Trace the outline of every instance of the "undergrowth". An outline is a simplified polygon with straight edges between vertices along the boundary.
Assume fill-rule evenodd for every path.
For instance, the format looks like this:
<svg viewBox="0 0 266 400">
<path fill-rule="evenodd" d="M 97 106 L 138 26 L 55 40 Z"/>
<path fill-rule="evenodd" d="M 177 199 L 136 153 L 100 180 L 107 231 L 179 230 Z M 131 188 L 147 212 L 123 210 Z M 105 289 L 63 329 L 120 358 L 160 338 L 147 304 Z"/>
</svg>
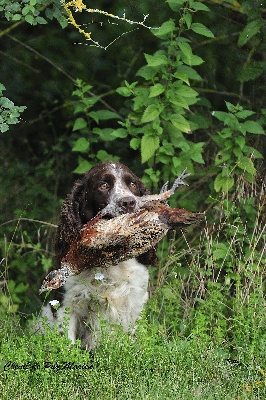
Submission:
<svg viewBox="0 0 266 400">
<path fill-rule="evenodd" d="M 155 290 L 149 304 L 150 317 L 153 322 L 170 335 L 193 338 L 201 340 L 210 340 L 235 359 L 240 359 L 244 354 L 251 360 L 255 354 L 263 359 L 265 355 L 266 324 L 265 311 L 265 276 L 266 254 L 265 207 L 265 184 L 258 190 L 254 184 L 246 186 L 240 178 L 235 197 L 220 199 L 215 208 L 217 223 L 211 225 L 207 223 L 202 230 L 198 243 L 194 247 L 185 235 L 177 240 L 172 240 L 171 246 L 167 243 L 164 259 L 168 250 L 167 262 L 163 263 L 156 278 Z M 175 247 L 180 248 L 185 250 L 176 252 Z"/>
<path fill-rule="evenodd" d="M 165 240 L 161 245 L 159 254 L 161 261 L 160 270 L 151 270 L 151 297 L 146 308 L 146 313 L 139 322 L 137 331 L 133 337 L 119 331 L 111 338 L 104 329 L 100 347 L 90 354 L 80 348 L 79 340 L 74 346 L 68 341 L 66 334 L 60 337 L 55 329 L 47 327 L 45 336 L 27 327 L 18 313 L 1 314 L 1 398 L 62 398 L 155 399 L 243 399 L 266 398 L 266 375 L 265 282 L 265 249 L 266 243 L 264 210 L 265 206 L 265 185 L 258 191 L 255 185 L 247 185 L 239 178 L 237 194 L 230 198 L 221 198 L 215 209 L 217 224 L 206 223 L 197 233 L 189 231 L 177 239 Z"/>
<path fill-rule="evenodd" d="M 1 364 L 0 395 L 2 399 L 18 398 L 22 399 L 31 398 L 60 399 L 64 398 L 75 399 L 95 398 L 108 399 L 224 399 L 240 398 L 244 399 L 263 398 L 266 392 L 265 367 L 265 359 L 261 360 L 254 356 L 251 362 L 244 358 L 239 361 L 232 361 L 225 352 L 210 341 L 193 338 L 188 339 L 177 337 L 169 339 L 144 317 L 140 321 L 136 334 L 133 338 L 119 331 L 114 339 L 104 332 L 100 347 L 90 354 L 80 348 L 79 341 L 73 346 L 65 336 L 59 336 L 56 330 L 48 328 L 45 336 L 21 328 L 17 318 L 1 319 Z"/>
</svg>

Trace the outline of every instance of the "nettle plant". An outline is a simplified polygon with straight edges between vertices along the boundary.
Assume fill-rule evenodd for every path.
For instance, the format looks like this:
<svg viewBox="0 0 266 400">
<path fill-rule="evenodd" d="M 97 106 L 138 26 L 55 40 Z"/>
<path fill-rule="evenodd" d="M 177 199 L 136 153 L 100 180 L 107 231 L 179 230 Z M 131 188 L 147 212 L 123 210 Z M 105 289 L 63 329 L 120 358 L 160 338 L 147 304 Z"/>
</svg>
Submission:
<svg viewBox="0 0 266 400">
<path fill-rule="evenodd" d="M 256 113 L 249 110 L 245 110 L 241 105 L 234 105 L 226 101 L 228 112 L 214 111 L 213 116 L 223 123 L 224 128 L 216 133 L 213 137 L 214 141 L 220 149 L 216 156 L 214 166 L 219 168 L 220 172 L 216 176 L 214 183 L 214 188 L 216 192 L 228 192 L 234 188 L 236 178 L 241 175 L 249 182 L 253 182 L 256 174 L 256 169 L 254 163 L 258 158 L 263 158 L 262 154 L 249 144 L 254 135 L 261 135 L 265 133 L 263 128 L 259 121 L 254 121 L 249 118 Z M 215 168 L 217 172 L 219 170 Z"/>
<path fill-rule="evenodd" d="M 228 112 L 214 111 L 212 133 L 208 132 L 211 125 L 210 107 L 207 100 L 199 97 L 199 93 L 195 89 L 203 80 L 197 71 L 197 67 L 204 63 L 203 59 L 194 53 L 193 46 L 201 36 L 211 41 L 214 35 L 206 26 L 195 21 L 198 15 L 210 11 L 206 5 L 196 1 L 168 0 L 168 4 L 176 18 L 163 23 L 159 29 L 149 29 L 160 41 L 160 49 L 153 54 L 144 54 L 145 64 L 136 73 L 137 80 L 125 83 L 115 91 L 126 99 L 120 115 L 103 101 L 101 96 L 95 96 L 90 92 L 91 87 L 79 81 L 74 92 L 76 98 L 74 112 L 77 116 L 73 125 L 73 151 L 81 153 L 75 173 L 82 173 L 96 162 L 110 157 L 115 158 L 112 154 L 114 147 L 111 142 L 120 141 L 118 147 L 134 150 L 140 155 L 141 161 L 146 167 L 143 179 L 146 184 L 156 186 L 175 177 L 186 167 L 189 173 L 201 175 L 208 173 L 216 178 L 207 190 L 213 196 L 217 193 L 232 191 L 237 177 L 243 175 L 246 180 L 252 182 L 256 174 L 255 161 L 263 156 L 251 144 L 256 136 L 264 133 L 261 121 L 254 121 L 255 112 L 245 109 L 241 106 L 226 102 Z M 212 153 L 203 172 L 204 160 L 202 156 L 204 147 L 209 145 Z M 203 198 L 197 193 L 193 201 L 198 204 Z M 240 47 L 244 44 L 244 31 L 240 33 Z M 112 121 L 108 120 L 118 120 L 119 127 Z M 220 127 L 221 121 L 225 127 Z M 108 123 L 110 127 L 103 127 Z M 258 31 L 254 30 L 252 36 Z M 205 194 L 204 199 L 208 198 Z"/>
<path fill-rule="evenodd" d="M 147 163 L 143 181 L 151 182 L 155 185 L 181 173 L 185 166 L 188 172 L 194 173 L 194 164 L 205 164 L 202 155 L 204 142 L 192 141 L 193 134 L 200 126 L 195 113 L 190 107 L 198 102 L 198 92 L 191 87 L 191 82 L 198 82 L 203 80 L 194 68 L 204 62 L 202 58 L 194 54 L 189 40 L 185 35 L 190 32 L 212 38 L 212 32 L 203 25 L 192 21 L 192 16 L 199 11 L 209 11 L 208 7 L 198 1 L 168 1 L 170 8 L 181 16 L 177 23 L 172 19 L 166 22 L 158 29 L 151 29 L 152 33 L 161 40 L 161 49 L 152 54 L 145 54 L 146 65 L 142 66 L 136 74 L 140 81 L 126 82 L 115 91 L 127 99 L 124 105 L 124 113 L 128 113 L 123 119 L 112 111 L 104 110 L 92 111 L 91 108 L 100 104 L 98 96 L 88 98 L 90 88 L 80 82 L 74 95 L 79 97 L 78 103 L 75 107 L 75 114 L 86 113 L 86 118 L 80 116 L 75 120 L 73 130 L 82 132 L 85 136 L 76 139 L 72 150 L 84 153 L 90 153 L 91 142 L 99 141 L 104 143 L 118 139 L 127 139 L 127 146 L 141 153 L 141 163 Z M 93 128 L 88 134 L 89 120 L 99 123 L 111 118 L 118 118 L 120 127 L 116 129 L 109 129 Z M 90 164 L 80 157 L 77 172 L 82 173 Z M 108 153 L 102 153 L 96 155 L 97 159 L 106 158 Z M 89 154 L 89 160 L 96 157 L 93 154 Z"/>
<path fill-rule="evenodd" d="M 195 131 L 201 126 L 196 122 L 195 113 L 190 107 L 198 102 L 198 92 L 191 87 L 191 83 L 203 80 L 194 68 L 205 61 L 193 53 L 190 41 L 185 35 L 190 31 L 208 37 L 213 37 L 213 33 L 202 24 L 192 22 L 192 16 L 198 11 L 209 11 L 206 6 L 198 2 L 168 1 L 169 5 L 173 10 L 181 13 L 181 18 L 178 26 L 173 19 L 166 22 L 158 30 L 154 29 L 153 34 L 162 40 L 161 49 L 152 55 L 144 54 L 146 63 L 135 75 L 142 78 L 142 82 L 136 81 L 132 83 L 125 82 L 125 86 L 118 88 L 117 92 L 123 96 L 132 98 L 131 110 L 126 121 L 120 123 L 130 138 L 130 147 L 141 152 L 141 163 L 147 162 L 149 168 L 145 170 L 144 180 L 151 181 L 156 184 L 159 180 L 164 181 L 169 179 L 169 177 L 179 175 L 186 165 L 189 172 L 194 172 L 194 163 L 205 164 L 202 155 L 204 142 L 195 142 L 190 139 Z M 156 172 L 153 170 L 156 165 Z"/>
<path fill-rule="evenodd" d="M 83 82 L 82 80 L 78 79 L 76 81 L 76 88 L 72 93 L 75 99 L 72 104 L 74 108 L 74 114 L 78 116 L 74 121 L 72 129 L 73 132 L 72 137 L 73 142 L 72 151 L 78 153 L 78 165 L 74 172 L 79 174 L 83 173 L 92 167 L 96 162 L 103 161 L 109 158 L 118 159 L 118 157 L 111 155 L 108 151 L 108 143 L 120 138 L 127 136 L 123 133 L 120 137 L 118 131 L 111 128 L 107 128 L 99 127 L 99 124 L 105 121 L 120 118 L 120 116 L 114 111 L 100 108 L 104 102 L 102 101 L 101 96 L 95 95 L 91 92 L 92 86 Z M 104 143 L 101 150 L 95 151 L 95 146 L 100 143 Z"/>
</svg>

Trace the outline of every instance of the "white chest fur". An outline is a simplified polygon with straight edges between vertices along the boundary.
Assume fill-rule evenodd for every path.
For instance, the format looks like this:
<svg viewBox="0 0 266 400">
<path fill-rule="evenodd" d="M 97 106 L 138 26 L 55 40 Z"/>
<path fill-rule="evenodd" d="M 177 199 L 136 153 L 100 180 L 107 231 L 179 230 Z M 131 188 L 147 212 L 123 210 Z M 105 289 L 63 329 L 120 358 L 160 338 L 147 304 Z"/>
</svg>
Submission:
<svg viewBox="0 0 266 400">
<path fill-rule="evenodd" d="M 120 263 L 107 269 L 101 268 L 97 268 L 83 271 L 80 275 L 69 277 L 65 285 L 65 292 L 63 305 L 58 309 L 57 316 L 58 322 L 62 322 L 65 315 L 65 308 L 69 308 L 69 315 L 70 319 L 69 323 L 68 332 L 69 337 L 74 343 L 77 338 L 81 338 L 82 346 L 92 350 L 97 344 L 97 337 L 100 331 L 100 321 L 105 320 L 108 327 L 114 324 L 121 324 L 125 331 L 132 331 L 139 316 L 148 297 L 148 281 L 149 277 L 147 268 L 135 259 L 131 259 Z M 43 313 L 50 319 L 47 310 Z"/>
</svg>

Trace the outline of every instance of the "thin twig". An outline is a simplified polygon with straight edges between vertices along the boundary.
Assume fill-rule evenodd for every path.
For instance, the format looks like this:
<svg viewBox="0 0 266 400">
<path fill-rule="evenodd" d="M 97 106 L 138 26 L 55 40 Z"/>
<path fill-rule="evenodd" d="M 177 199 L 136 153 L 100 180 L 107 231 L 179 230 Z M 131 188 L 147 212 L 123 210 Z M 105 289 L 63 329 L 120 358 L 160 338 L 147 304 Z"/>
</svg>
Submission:
<svg viewBox="0 0 266 400">
<path fill-rule="evenodd" d="M 1 226 L 7 225 L 14 222 L 25 221 L 37 223 L 39 223 L 43 225 L 46 225 L 53 228 L 57 228 L 59 226 L 57 225 L 43 221 L 29 218 L 25 218 L 21 217 L 19 218 L 13 219 L 8 221 L 1 224 L 0 225 Z"/>
</svg>

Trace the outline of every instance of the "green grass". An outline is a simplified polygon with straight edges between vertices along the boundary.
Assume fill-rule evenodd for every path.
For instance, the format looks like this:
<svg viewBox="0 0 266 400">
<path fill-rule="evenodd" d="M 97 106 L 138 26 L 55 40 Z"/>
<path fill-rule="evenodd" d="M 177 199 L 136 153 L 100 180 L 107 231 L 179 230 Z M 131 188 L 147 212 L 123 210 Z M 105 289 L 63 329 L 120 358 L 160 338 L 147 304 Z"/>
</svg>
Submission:
<svg viewBox="0 0 266 400">
<path fill-rule="evenodd" d="M 71 344 L 66 336 L 60 336 L 57 331 L 48 327 L 45 336 L 29 329 L 27 324 L 15 312 L 22 300 L 15 301 L 20 292 L 14 287 L 5 285 L 0 298 L 0 399 L 123 399 L 238 400 L 266 398 L 266 329 L 265 268 L 266 262 L 265 189 L 264 185 L 259 193 L 244 193 L 243 197 L 234 201 L 225 199 L 214 210 L 221 219 L 202 229 L 201 237 L 181 242 L 181 235 L 174 241 L 162 240 L 160 258 L 162 262 L 159 268 L 150 270 L 152 295 L 146 307 L 146 315 L 139 322 L 134 338 L 119 331 L 111 338 L 104 330 L 100 347 L 90 354 L 80 348 L 80 343 Z"/>
<path fill-rule="evenodd" d="M 143 318 L 133 339 L 119 331 L 114 338 L 104 334 L 101 345 L 92 355 L 80 349 L 79 343 L 72 345 L 66 337 L 59 336 L 55 330 L 49 329 L 45 336 L 31 333 L 22 327 L 12 316 L 1 320 L 1 365 L 0 398 L 4 399 L 97 399 L 205 399 L 250 399 L 266 397 L 266 379 L 264 375 L 266 368 L 265 357 L 250 356 L 250 349 L 244 349 L 239 352 L 238 359 L 232 358 L 226 348 L 216 347 L 213 343 L 195 338 L 191 340 L 177 337 L 167 338 L 160 334 L 155 327 Z"/>
</svg>

